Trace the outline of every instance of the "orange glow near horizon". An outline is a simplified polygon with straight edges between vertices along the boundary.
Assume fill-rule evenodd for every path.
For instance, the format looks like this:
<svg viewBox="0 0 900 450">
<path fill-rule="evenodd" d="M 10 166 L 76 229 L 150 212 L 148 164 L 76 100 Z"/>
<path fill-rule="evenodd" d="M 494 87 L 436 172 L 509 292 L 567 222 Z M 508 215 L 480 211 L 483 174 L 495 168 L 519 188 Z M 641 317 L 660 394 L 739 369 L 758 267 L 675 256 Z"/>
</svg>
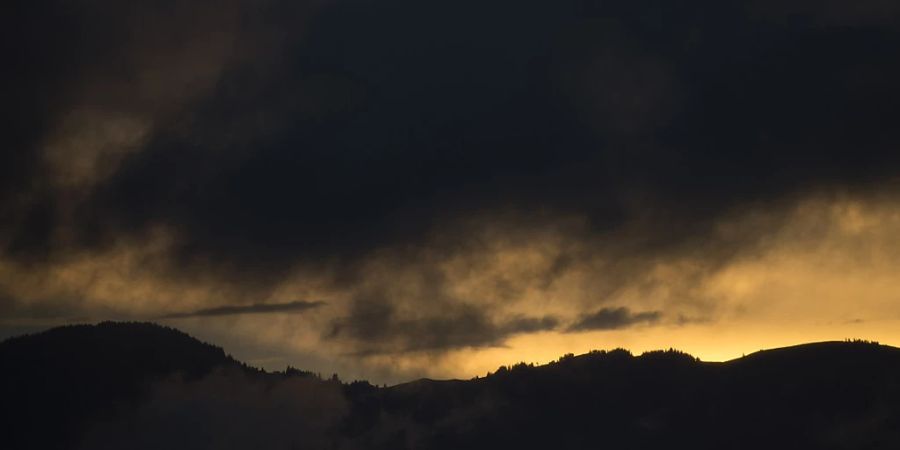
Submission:
<svg viewBox="0 0 900 450">
<path fill-rule="evenodd" d="M 384 250 L 362 265 L 362 276 L 352 285 L 330 285 L 326 268 L 297 268 L 296 275 L 262 291 L 221 282 L 213 276 L 171 278 L 164 262 L 178 234 L 164 229 L 142 240 L 122 241 L 100 253 L 71 255 L 48 262 L 40 271 L 0 259 L 0 275 L 24 307 L 66 306 L 93 320 L 154 320 L 168 313 L 240 303 L 242 299 L 264 295 L 262 303 L 281 303 L 303 299 L 323 300 L 324 306 L 293 314 L 254 314 L 167 320 L 163 322 L 221 346 L 240 359 L 275 370 L 290 365 L 344 376 L 392 382 L 423 376 L 438 378 L 470 378 L 515 362 L 546 363 L 568 353 L 625 348 L 636 354 L 651 350 L 674 348 L 708 361 L 724 361 L 760 350 L 812 342 L 859 338 L 900 346 L 900 276 L 900 206 L 892 198 L 870 199 L 848 196 L 833 198 L 810 198 L 772 212 L 748 210 L 722 221 L 709 242 L 663 255 L 635 255 L 618 248 L 626 237 L 591 242 L 576 219 L 559 220 L 539 230 L 510 231 L 497 221 L 470 233 L 479 244 L 448 253 L 425 251 L 414 254 Z M 454 319 L 453 313 L 470 309 L 485 315 L 473 332 L 499 333 L 503 324 L 515 319 L 552 317 L 559 321 L 555 329 L 496 334 L 473 346 L 465 342 L 418 351 L 405 351 L 402 346 L 417 343 L 404 327 L 436 318 Z M 357 300 L 373 297 L 391 305 L 396 322 L 386 323 L 373 340 L 381 340 L 383 352 L 359 356 L 366 342 L 328 337 L 336 321 L 347 316 Z M 606 330 L 570 333 L 564 331 L 582 316 L 602 308 L 626 307 L 634 313 L 657 311 L 660 319 L 644 323 L 625 323 Z M 726 258 L 711 259 L 719 245 L 737 240 L 739 252 Z M 4 320 L 4 324 L 40 325 L 40 319 Z M 571 255 L 570 264 L 556 267 L 561 257 Z M 57 299 L 78 298 L 77 306 Z M 47 318 L 47 326 L 58 324 Z"/>
</svg>

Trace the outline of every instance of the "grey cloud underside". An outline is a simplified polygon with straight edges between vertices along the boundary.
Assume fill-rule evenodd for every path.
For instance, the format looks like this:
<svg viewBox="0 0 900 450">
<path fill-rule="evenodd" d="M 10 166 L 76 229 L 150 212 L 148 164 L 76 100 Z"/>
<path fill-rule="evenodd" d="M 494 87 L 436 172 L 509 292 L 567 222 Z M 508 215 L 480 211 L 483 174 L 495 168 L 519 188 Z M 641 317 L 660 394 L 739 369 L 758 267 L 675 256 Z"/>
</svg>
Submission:
<svg viewBox="0 0 900 450">
<path fill-rule="evenodd" d="M 559 326 L 559 319 L 553 316 L 527 317 L 520 316 L 503 319 L 495 319 L 488 313 L 472 305 L 458 304 L 439 309 L 440 314 L 417 318 L 411 318 L 396 311 L 394 306 L 387 301 L 356 302 L 350 315 L 335 321 L 324 338 L 334 340 L 347 340 L 356 344 L 359 355 L 428 351 L 442 351 L 456 349 L 501 346 L 511 336 L 554 330 Z"/>
<path fill-rule="evenodd" d="M 170 319 L 200 317 L 206 317 L 247 314 L 282 313 L 297 313 L 321 307 L 326 303 L 319 301 L 294 301 L 296 302 L 278 303 L 262 303 L 239 306 L 226 306 L 196 310 L 189 312 L 168 314 L 160 317 L 162 319 Z"/>
<path fill-rule="evenodd" d="M 334 340 L 347 340 L 356 344 L 361 355 L 430 351 L 443 351 L 457 349 L 502 346 L 512 336 L 559 330 L 564 321 L 558 317 L 550 315 L 535 317 L 518 316 L 499 320 L 490 312 L 472 305 L 456 302 L 450 306 L 426 312 L 433 315 L 411 319 L 408 314 L 399 314 L 390 301 L 376 299 L 371 301 L 356 301 L 350 315 L 334 321 L 324 338 Z M 614 307 L 583 314 L 561 330 L 570 333 L 624 329 L 639 325 L 655 325 L 664 318 L 661 311 L 645 311 L 635 312 L 626 307 Z"/>
<path fill-rule="evenodd" d="M 662 316 L 661 312 L 655 311 L 632 312 L 629 308 L 623 307 L 615 308 L 603 308 L 592 313 L 584 314 L 574 323 L 567 327 L 566 332 L 580 332 L 621 329 L 641 324 L 652 324 L 658 322 Z"/>
</svg>

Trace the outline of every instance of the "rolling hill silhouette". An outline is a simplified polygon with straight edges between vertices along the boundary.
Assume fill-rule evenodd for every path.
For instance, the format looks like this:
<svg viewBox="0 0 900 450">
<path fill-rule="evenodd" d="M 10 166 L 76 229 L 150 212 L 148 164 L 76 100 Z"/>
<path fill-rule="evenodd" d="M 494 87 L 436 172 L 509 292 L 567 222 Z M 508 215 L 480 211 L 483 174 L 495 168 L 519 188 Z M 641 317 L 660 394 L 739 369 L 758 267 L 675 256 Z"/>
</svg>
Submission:
<svg viewBox="0 0 900 450">
<path fill-rule="evenodd" d="M 243 367 L 240 363 L 225 355 L 222 349 L 199 341 L 177 330 L 146 323 L 104 323 L 93 325 L 65 326 L 37 334 L 12 338 L 0 343 L 0 398 L 4 398 L 3 417 L 13 424 L 4 440 L 26 448 L 71 448 L 80 431 L 92 421 L 111 415 L 124 404 L 136 404 L 152 383 L 175 374 L 194 380 L 202 378 L 218 367 Z"/>
<path fill-rule="evenodd" d="M 522 364 L 501 368 L 486 377 L 463 381 L 421 380 L 381 389 L 366 382 L 341 383 L 296 370 L 270 374 L 249 367 L 227 356 L 224 351 L 171 328 L 139 323 L 105 323 L 94 326 L 69 326 L 0 343 L 0 393 L 3 399 L 3 448 L 203 448 L 459 449 L 466 448 L 757 449 L 761 448 L 822 449 L 900 449 L 900 349 L 867 342 L 827 342 L 763 351 L 724 363 L 703 362 L 673 349 L 634 356 L 624 350 L 598 351 L 579 356 L 569 355 L 542 367 Z"/>
</svg>

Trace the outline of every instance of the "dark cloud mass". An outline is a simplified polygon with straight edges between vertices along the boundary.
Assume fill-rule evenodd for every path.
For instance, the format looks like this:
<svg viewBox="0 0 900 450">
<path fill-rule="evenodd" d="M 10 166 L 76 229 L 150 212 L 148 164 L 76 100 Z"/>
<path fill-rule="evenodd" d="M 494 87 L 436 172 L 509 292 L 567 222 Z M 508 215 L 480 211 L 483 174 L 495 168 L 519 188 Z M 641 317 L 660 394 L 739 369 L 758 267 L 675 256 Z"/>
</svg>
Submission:
<svg viewBox="0 0 900 450">
<path fill-rule="evenodd" d="M 452 350 L 453 349 L 487 347 L 503 345 L 507 339 L 518 334 L 533 333 L 557 329 L 559 320 L 553 316 L 537 317 L 514 317 L 503 320 L 496 320 L 479 307 L 466 304 L 454 304 L 437 310 L 437 314 L 410 318 L 406 315 L 398 314 L 390 301 L 382 299 L 370 300 L 356 301 L 349 316 L 335 321 L 325 338 L 330 339 L 348 339 L 356 344 L 361 355 L 387 353 Z"/>
<path fill-rule="evenodd" d="M 519 0 L 435 2 L 407 0 L 243 0 L 205 1 L 13 0 L 2 7 L 0 45 L 3 140 L 0 144 L 0 286 L 17 315 L 43 301 L 86 297 L 88 291 L 108 299 L 134 292 L 151 297 L 167 282 L 166 298 L 185 294 L 183 304 L 163 303 L 152 313 L 180 317 L 305 310 L 317 304 L 247 305 L 246 299 L 323 298 L 314 290 L 275 295 L 279 285 L 299 271 L 342 298 L 355 297 L 373 277 L 391 278 L 373 262 L 387 253 L 413 270 L 445 270 L 461 252 L 476 253 L 509 236 L 536 247 L 542 232 L 552 228 L 569 238 L 546 271 L 513 277 L 506 272 L 452 267 L 466 276 L 490 273 L 493 300 L 478 303 L 479 293 L 456 294 L 452 279 L 438 295 L 385 295 L 351 303 L 321 334 L 365 353 L 498 346 L 514 335 L 550 330 L 573 317 L 580 321 L 569 330 L 606 329 L 656 321 L 656 313 L 603 308 L 625 279 L 654 268 L 659 255 L 701 254 L 713 264 L 754 243 L 769 227 L 744 227 L 712 246 L 709 236 L 723 220 L 745 207 L 762 209 L 816 192 L 863 192 L 895 181 L 900 169 L 900 40 L 899 9 L 882 0 L 830 1 Z M 506 307 L 520 297 L 574 273 L 603 296 L 576 311 L 525 311 Z M 57 280 L 77 287 L 29 303 L 19 298 Z M 593 267 L 592 255 L 607 251 L 617 263 Z M 407 280 L 378 280 L 401 290 Z M 103 276 L 134 281 L 116 285 Z M 232 297 L 209 302 L 223 291 Z"/>
<path fill-rule="evenodd" d="M 101 245 L 117 233 L 137 233 L 153 225 L 169 224 L 181 232 L 184 255 L 209 254 L 255 267 L 326 255 L 351 255 L 384 243 L 417 240 L 436 221 L 480 210 L 536 207 L 587 214 L 601 230 L 625 222 L 633 197 L 686 230 L 739 202 L 781 195 L 812 186 L 870 181 L 896 172 L 898 62 L 885 56 L 900 47 L 900 39 L 891 22 L 845 26 L 818 26 L 807 3 L 781 7 L 786 18 L 752 14 L 741 3 L 696 1 L 684 2 L 467 2 L 439 5 L 399 1 L 371 3 L 348 0 L 304 7 L 277 1 L 198 3 L 188 8 L 165 2 L 127 14 L 102 2 L 14 5 L 6 16 L 9 68 L 5 87 L 15 140 L 6 143 L 5 169 L 18 173 L 5 181 L 4 205 L 7 250 L 27 255 L 53 244 Z M 21 198 L 39 167 L 32 163 L 47 142 L 48 130 L 76 108 L 93 108 L 117 115 L 141 115 L 153 123 L 142 135 L 140 150 L 123 156 L 120 165 L 92 188 L 68 218 L 55 209 L 68 200 L 44 186 Z M 56 232 L 61 225 L 73 228 L 65 239 Z"/>
<path fill-rule="evenodd" d="M 579 332 L 599 330 L 611 330 L 625 328 L 639 324 L 647 324 L 657 322 L 661 317 L 661 313 L 657 311 L 633 312 L 629 309 L 625 307 L 620 307 L 616 308 L 603 308 L 595 312 L 583 315 L 574 323 L 567 328 L 567 332 Z"/>
<path fill-rule="evenodd" d="M 294 301 L 296 302 L 278 303 L 261 303 L 243 306 L 226 306 L 203 309 L 195 311 L 180 313 L 173 313 L 160 317 L 163 319 L 201 317 L 222 316 L 230 315 L 251 314 L 300 312 L 324 306 L 325 302 Z"/>
</svg>

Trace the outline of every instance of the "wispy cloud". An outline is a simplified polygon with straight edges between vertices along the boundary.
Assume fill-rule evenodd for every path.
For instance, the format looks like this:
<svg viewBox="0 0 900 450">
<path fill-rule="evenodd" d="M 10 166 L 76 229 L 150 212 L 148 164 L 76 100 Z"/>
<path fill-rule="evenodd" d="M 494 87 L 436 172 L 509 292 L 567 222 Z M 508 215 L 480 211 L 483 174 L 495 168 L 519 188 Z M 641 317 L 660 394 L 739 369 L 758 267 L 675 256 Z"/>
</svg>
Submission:
<svg viewBox="0 0 900 450">
<path fill-rule="evenodd" d="M 246 314 L 279 313 L 295 313 L 317 308 L 325 305 L 325 303 L 320 301 L 296 301 L 284 303 L 260 303 L 248 305 L 230 306 L 225 306 L 198 310 L 189 312 L 172 313 L 159 317 L 163 319 L 169 319 L 199 317 L 205 317 Z"/>
<path fill-rule="evenodd" d="M 609 330 L 625 328 L 642 323 L 652 323 L 657 321 L 661 318 L 661 313 L 657 311 L 649 311 L 634 313 L 629 308 L 623 307 L 616 308 L 603 308 L 595 312 L 583 315 L 577 321 L 567 328 L 567 332 L 577 332 L 601 330 Z"/>
</svg>

